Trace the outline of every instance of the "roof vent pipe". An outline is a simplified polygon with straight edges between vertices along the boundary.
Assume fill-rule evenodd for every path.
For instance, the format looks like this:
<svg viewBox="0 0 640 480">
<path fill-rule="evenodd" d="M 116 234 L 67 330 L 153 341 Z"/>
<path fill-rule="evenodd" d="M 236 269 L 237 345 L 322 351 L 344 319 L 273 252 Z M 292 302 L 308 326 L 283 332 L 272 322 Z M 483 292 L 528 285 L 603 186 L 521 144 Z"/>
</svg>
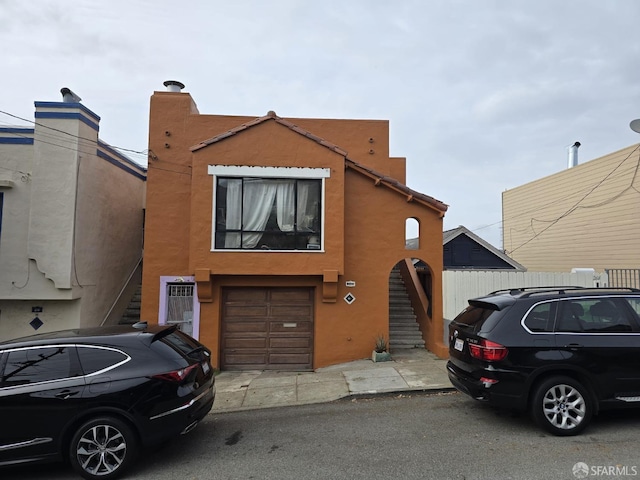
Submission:
<svg viewBox="0 0 640 480">
<path fill-rule="evenodd" d="M 172 80 L 168 80 L 164 82 L 163 83 L 165 87 L 166 87 L 168 92 L 174 92 L 179 93 L 185 86 L 184 84 L 178 81 Z"/>
<path fill-rule="evenodd" d="M 61 89 L 61 93 L 63 97 L 63 102 L 66 103 L 80 103 L 81 99 L 80 97 L 68 88 L 66 87 L 65 87 Z"/>
<path fill-rule="evenodd" d="M 569 146 L 568 161 L 568 168 L 572 168 L 578 165 L 578 149 L 581 145 L 580 142 L 575 142 L 570 148 Z"/>
</svg>

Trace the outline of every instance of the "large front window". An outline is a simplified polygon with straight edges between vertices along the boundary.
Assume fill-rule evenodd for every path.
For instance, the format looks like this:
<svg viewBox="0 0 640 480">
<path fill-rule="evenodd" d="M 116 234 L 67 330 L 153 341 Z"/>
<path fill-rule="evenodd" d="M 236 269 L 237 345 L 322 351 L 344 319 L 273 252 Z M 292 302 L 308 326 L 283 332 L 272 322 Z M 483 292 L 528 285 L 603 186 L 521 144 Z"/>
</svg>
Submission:
<svg viewBox="0 0 640 480">
<path fill-rule="evenodd" d="M 216 177 L 215 249 L 309 250 L 321 249 L 321 231 L 322 179 L 314 179 L 235 177 Z"/>
</svg>

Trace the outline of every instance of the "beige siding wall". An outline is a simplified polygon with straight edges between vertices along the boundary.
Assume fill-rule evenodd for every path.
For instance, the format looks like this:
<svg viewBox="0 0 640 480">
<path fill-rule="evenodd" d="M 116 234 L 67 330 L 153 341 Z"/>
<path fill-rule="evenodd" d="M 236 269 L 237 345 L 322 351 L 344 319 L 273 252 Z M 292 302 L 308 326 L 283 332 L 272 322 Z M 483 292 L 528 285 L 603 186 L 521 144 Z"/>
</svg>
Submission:
<svg viewBox="0 0 640 480">
<path fill-rule="evenodd" d="M 640 268 L 640 180 L 638 173 L 640 158 L 640 145 L 635 145 L 619 151 L 504 192 L 502 197 L 503 211 L 503 243 L 506 253 L 530 271 L 569 272 L 573 268 L 593 268 L 600 272 L 606 268 Z"/>
</svg>

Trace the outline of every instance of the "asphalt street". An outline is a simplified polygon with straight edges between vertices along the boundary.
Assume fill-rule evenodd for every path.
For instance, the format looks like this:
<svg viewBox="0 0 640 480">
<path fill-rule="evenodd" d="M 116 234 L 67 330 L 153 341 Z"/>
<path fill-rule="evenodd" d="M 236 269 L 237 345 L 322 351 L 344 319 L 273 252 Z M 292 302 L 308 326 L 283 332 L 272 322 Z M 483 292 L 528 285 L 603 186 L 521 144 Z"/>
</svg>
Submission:
<svg viewBox="0 0 640 480">
<path fill-rule="evenodd" d="M 637 448 L 640 443 L 640 410 L 617 411 L 599 415 L 583 436 L 560 438 L 544 433 L 525 415 L 516 415 L 488 408 L 458 393 L 425 394 L 408 393 L 344 399 L 330 403 L 212 414 L 195 430 L 186 436 L 142 457 L 125 478 L 143 480 L 258 479 L 263 480 L 338 479 L 520 479 L 524 480 L 629 477 L 640 476 L 640 455 Z M 57 480 L 78 478 L 62 465 L 0 469 L 0 479 Z M 577 464 L 587 476 L 580 477 L 572 472 Z"/>
</svg>

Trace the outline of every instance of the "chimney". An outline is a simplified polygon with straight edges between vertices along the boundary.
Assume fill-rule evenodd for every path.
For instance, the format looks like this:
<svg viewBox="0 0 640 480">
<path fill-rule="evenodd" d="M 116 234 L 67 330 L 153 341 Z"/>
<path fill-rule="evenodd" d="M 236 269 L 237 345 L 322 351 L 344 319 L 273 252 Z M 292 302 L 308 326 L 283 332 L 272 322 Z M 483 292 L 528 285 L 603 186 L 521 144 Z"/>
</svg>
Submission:
<svg viewBox="0 0 640 480">
<path fill-rule="evenodd" d="M 566 168 L 572 168 L 578 165 L 578 149 L 581 145 L 580 142 L 576 141 L 570 148 L 569 146 L 568 159 L 568 167 Z"/>
<path fill-rule="evenodd" d="M 65 87 L 61 89 L 61 93 L 63 97 L 63 102 L 66 103 L 80 103 L 82 99 L 76 94 L 68 88 L 66 87 Z"/>
<path fill-rule="evenodd" d="M 172 80 L 168 80 L 163 82 L 164 86 L 166 87 L 168 92 L 172 92 L 179 93 L 185 86 L 184 84 L 178 81 Z"/>
</svg>

